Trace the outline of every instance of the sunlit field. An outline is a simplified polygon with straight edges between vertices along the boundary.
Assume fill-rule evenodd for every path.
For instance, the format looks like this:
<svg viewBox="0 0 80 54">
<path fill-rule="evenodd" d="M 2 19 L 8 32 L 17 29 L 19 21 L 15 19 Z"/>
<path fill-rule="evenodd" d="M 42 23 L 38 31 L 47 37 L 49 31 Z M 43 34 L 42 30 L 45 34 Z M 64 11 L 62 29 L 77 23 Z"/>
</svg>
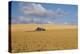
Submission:
<svg viewBox="0 0 80 54">
<path fill-rule="evenodd" d="M 12 45 L 11 44 L 12 48 L 12 52 L 24 52 L 37 51 L 41 51 L 52 50 L 56 50 L 71 49 L 76 49 L 78 46 L 77 42 L 78 38 L 78 34 L 76 33 L 78 33 L 77 26 L 75 25 L 58 25 L 52 24 L 54 25 L 50 24 L 41 24 L 43 25 L 39 24 L 12 24 L 11 27 L 11 39 L 12 43 L 11 41 Z M 46 29 L 46 31 L 36 31 L 34 30 L 38 27 L 41 27 Z"/>
</svg>

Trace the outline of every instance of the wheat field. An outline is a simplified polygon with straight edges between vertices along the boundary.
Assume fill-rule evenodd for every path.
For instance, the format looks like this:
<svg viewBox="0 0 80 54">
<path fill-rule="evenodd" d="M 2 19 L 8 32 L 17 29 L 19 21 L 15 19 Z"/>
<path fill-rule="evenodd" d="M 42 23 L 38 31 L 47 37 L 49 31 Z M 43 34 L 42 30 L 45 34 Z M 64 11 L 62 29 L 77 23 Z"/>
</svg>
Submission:
<svg viewBox="0 0 80 54">
<path fill-rule="evenodd" d="M 40 25 L 42 24 L 38 25 L 40 24 L 12 24 L 11 27 L 11 42 L 12 52 L 24 52 L 39 51 L 53 50 L 57 50 L 70 49 L 76 49 L 78 46 L 78 41 L 77 43 L 78 37 L 78 33 L 77 35 L 78 31 L 77 26 L 75 25 L 58 25 L 46 24 Z M 36 31 L 34 30 L 38 27 L 42 27 L 46 29 L 46 31 Z"/>
</svg>

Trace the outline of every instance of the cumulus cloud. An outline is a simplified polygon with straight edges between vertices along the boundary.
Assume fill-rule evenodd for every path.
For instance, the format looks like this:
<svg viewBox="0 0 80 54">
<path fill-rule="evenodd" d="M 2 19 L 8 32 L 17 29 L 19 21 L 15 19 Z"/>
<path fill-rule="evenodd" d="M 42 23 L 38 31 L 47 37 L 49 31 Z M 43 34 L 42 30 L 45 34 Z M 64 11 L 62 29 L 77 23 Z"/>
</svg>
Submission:
<svg viewBox="0 0 80 54">
<path fill-rule="evenodd" d="M 69 13 L 65 12 L 63 12 L 65 11 L 60 8 L 58 8 L 55 10 L 45 8 L 43 5 L 36 3 L 20 3 L 20 8 L 19 8 L 21 12 L 23 15 L 18 17 L 16 18 L 18 19 L 11 21 L 14 23 L 16 20 L 16 23 L 54 23 L 52 21 L 48 21 L 47 17 L 48 18 L 51 19 L 55 20 L 53 19 L 62 18 L 66 16 L 69 16 Z M 46 21 L 46 19 L 47 19 L 47 20 Z"/>
<path fill-rule="evenodd" d="M 44 16 L 46 17 L 53 18 L 59 18 L 57 17 L 62 18 L 63 17 L 68 13 L 65 13 L 62 9 L 58 8 L 56 10 L 48 9 L 44 8 L 41 4 L 31 3 L 27 5 L 21 7 L 21 10 L 24 15 L 29 15 L 34 16 L 32 15 L 37 16 L 45 17 Z"/>
<path fill-rule="evenodd" d="M 41 16 L 45 14 L 46 13 L 46 9 L 44 7 L 43 8 L 41 4 L 36 4 L 32 3 L 32 4 L 29 5 L 31 6 L 27 6 L 27 5 L 22 7 L 21 10 L 25 15 L 40 15 Z"/>
</svg>

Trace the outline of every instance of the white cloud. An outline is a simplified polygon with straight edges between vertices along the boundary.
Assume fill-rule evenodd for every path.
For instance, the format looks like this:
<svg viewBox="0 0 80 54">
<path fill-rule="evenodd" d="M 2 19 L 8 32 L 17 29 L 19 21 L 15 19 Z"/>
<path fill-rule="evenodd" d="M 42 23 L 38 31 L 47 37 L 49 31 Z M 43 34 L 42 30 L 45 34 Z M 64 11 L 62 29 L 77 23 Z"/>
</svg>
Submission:
<svg viewBox="0 0 80 54">
<path fill-rule="evenodd" d="M 65 11 L 60 8 L 55 9 L 57 10 L 47 9 L 40 4 L 32 3 L 20 3 L 20 11 L 23 13 L 20 13 L 25 15 L 19 16 L 17 19 L 19 20 L 13 20 L 13 22 L 17 21 L 17 23 L 31 23 L 32 20 L 33 20 L 32 24 L 34 21 L 34 23 L 38 22 L 37 23 L 45 22 L 44 23 L 52 23 L 54 22 L 48 21 L 44 22 L 44 20 L 47 20 L 45 19 L 49 20 L 47 18 L 63 18 L 65 16 L 69 16 L 69 13 L 65 12 L 63 12 Z M 41 21 L 42 19 L 43 21 Z M 37 16 L 37 17 L 36 18 L 36 16 Z M 33 18 L 34 19 L 32 19 L 32 18 Z"/>
<path fill-rule="evenodd" d="M 64 24 L 68 24 L 68 22 L 64 22 Z"/>
<path fill-rule="evenodd" d="M 49 25 L 50 24 L 54 22 L 48 21 Z"/>
<path fill-rule="evenodd" d="M 35 16 L 41 16 L 41 17 L 45 16 L 49 18 L 62 18 L 67 15 L 68 17 L 68 13 L 63 11 L 62 9 L 58 8 L 56 10 L 48 9 L 44 8 L 41 4 L 32 3 L 28 3 L 30 4 L 24 5 L 21 6 L 21 10 L 24 15 L 31 15 L 29 16 L 35 15 L 33 16 L 37 15 Z"/>
<path fill-rule="evenodd" d="M 23 21 L 28 22 L 32 20 L 32 18 L 31 17 L 21 16 L 19 16 L 18 19 L 20 22 L 25 22 Z"/>
<path fill-rule="evenodd" d="M 46 13 L 46 9 L 44 7 L 43 8 L 41 4 L 39 4 L 31 3 L 30 6 L 26 6 L 28 5 L 21 7 L 23 8 L 21 8 L 23 13 L 26 15 L 26 14 L 28 15 L 32 14 L 31 15 L 33 14 L 42 16 L 43 15 Z"/>
<path fill-rule="evenodd" d="M 33 18 L 29 16 L 25 17 L 27 16 L 19 16 L 14 19 L 16 20 L 12 20 L 12 23 L 38 23 L 36 22 L 41 23 L 43 21 L 39 21 L 42 19 L 38 18 Z"/>
</svg>

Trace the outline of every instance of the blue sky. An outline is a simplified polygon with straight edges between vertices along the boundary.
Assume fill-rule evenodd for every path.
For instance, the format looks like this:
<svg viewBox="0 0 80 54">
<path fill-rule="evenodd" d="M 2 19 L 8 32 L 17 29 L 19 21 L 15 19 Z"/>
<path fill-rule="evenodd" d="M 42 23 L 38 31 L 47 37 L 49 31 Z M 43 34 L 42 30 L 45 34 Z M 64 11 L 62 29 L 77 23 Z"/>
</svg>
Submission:
<svg viewBox="0 0 80 54">
<path fill-rule="evenodd" d="M 44 3 L 39 3 L 25 2 L 14 1 L 10 4 L 12 4 L 11 7 L 11 22 L 17 24 L 24 24 L 25 23 L 26 24 L 30 23 L 45 24 L 49 24 L 47 23 L 52 24 L 77 24 L 78 19 L 77 14 L 78 16 L 78 9 L 77 5 L 72 5 L 58 4 Z"/>
</svg>

